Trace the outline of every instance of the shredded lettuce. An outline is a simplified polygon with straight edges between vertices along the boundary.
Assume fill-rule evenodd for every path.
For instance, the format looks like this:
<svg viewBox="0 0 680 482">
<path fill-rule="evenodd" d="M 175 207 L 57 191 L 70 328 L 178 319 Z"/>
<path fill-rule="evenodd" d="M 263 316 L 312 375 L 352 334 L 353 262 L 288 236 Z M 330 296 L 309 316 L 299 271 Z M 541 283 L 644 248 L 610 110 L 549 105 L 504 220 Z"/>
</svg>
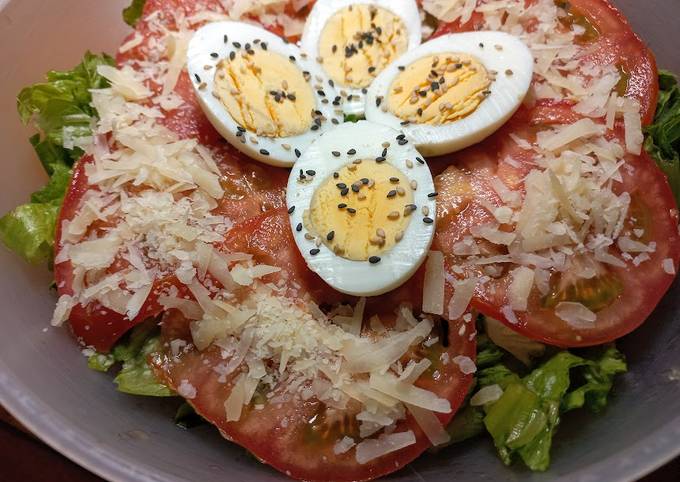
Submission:
<svg viewBox="0 0 680 482">
<path fill-rule="evenodd" d="M 121 368 L 114 379 L 118 390 L 128 394 L 160 397 L 175 396 L 175 393 L 157 379 L 148 363 L 148 355 L 161 350 L 161 343 L 158 334 L 158 329 L 154 320 L 150 320 L 135 327 L 120 341 L 116 345 L 109 354 L 95 353 L 88 358 L 88 367 L 98 371 L 106 372 L 117 363 L 122 363 Z"/>
<path fill-rule="evenodd" d="M 130 6 L 126 7 L 123 11 L 123 18 L 126 23 L 131 26 L 134 27 L 141 17 L 142 16 L 146 0 L 133 0 Z"/>
<path fill-rule="evenodd" d="M 660 88 L 655 118 L 653 123 L 645 129 L 646 137 L 644 146 L 646 151 L 652 156 L 666 175 L 676 198 L 676 202 L 680 205 L 680 89 L 677 78 L 671 72 L 660 70 L 659 75 L 659 84 Z"/>
<path fill-rule="evenodd" d="M 49 261 L 52 256 L 56 221 L 62 201 L 67 189 L 73 164 L 84 152 L 73 144 L 73 140 L 91 137 L 91 126 L 97 114 L 91 104 L 90 90 L 108 87 L 108 81 L 97 74 L 97 66 L 104 64 L 113 65 L 113 59 L 105 54 L 97 55 L 87 52 L 79 65 L 68 71 L 52 71 L 47 74 L 46 81 L 24 88 L 17 97 L 17 109 L 23 124 L 33 123 L 39 132 L 29 139 L 49 179 L 48 183 L 41 189 L 33 194 L 29 203 L 20 206 L 0 218 L 0 240 L 10 249 L 32 263 Z"/>
<path fill-rule="evenodd" d="M 486 432 L 490 435 L 501 459 L 507 466 L 519 459 L 530 469 L 536 471 L 546 470 L 550 463 L 550 449 L 562 414 L 575 409 L 584 408 L 596 413 L 601 412 L 606 406 L 615 376 L 628 370 L 624 357 L 614 346 L 598 347 L 577 355 L 569 351 L 554 351 L 547 355 L 532 369 L 528 369 L 482 334 L 479 338 L 476 380 L 469 397 L 484 387 L 497 385 L 504 391 L 500 398 L 483 406 L 472 406 L 467 404 L 461 409 L 447 429 L 451 437 L 451 443 L 457 443 Z"/>
</svg>

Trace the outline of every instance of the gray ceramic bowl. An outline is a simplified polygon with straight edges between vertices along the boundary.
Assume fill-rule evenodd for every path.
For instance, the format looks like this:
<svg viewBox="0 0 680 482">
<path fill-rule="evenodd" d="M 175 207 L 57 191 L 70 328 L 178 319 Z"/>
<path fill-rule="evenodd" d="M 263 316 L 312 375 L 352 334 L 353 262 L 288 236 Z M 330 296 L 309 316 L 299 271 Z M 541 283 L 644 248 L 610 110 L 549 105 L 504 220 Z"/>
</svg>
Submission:
<svg viewBox="0 0 680 482">
<path fill-rule="evenodd" d="M 55 300 L 48 290 L 51 275 L 42 267 L 31 267 L 1 248 L 0 290 L 2 329 L 0 340 L 0 401 L 14 416 L 48 444 L 76 462 L 107 479 L 119 481 L 253 481 L 282 480 L 278 474 L 246 455 L 243 450 L 222 440 L 210 426 L 182 432 L 171 421 L 175 403 L 119 394 L 107 376 L 91 371 L 65 329 L 46 329 Z M 548 473 L 538 474 L 503 466 L 486 439 L 422 457 L 389 480 L 446 481 L 511 480 L 583 482 L 631 481 L 649 472 L 680 453 L 680 286 L 677 282 L 647 323 L 620 344 L 630 360 L 630 371 L 617 385 L 613 400 L 604 416 L 594 417 L 578 414 L 565 418 L 553 450 L 553 465 Z M 119 16 L 126 0 L 0 0 L 0 144 L 3 158 L 0 179 L 0 213 L 20 203 L 45 180 L 26 139 L 30 133 L 21 126 L 15 113 L 15 96 L 22 86 L 38 81 L 48 68 L 65 68 L 77 64 L 85 49 L 114 51 L 126 29 Z M 676 0 L 617 0 L 639 33 L 651 45 L 661 66 L 680 72 L 678 16 L 680 5 Z"/>
</svg>

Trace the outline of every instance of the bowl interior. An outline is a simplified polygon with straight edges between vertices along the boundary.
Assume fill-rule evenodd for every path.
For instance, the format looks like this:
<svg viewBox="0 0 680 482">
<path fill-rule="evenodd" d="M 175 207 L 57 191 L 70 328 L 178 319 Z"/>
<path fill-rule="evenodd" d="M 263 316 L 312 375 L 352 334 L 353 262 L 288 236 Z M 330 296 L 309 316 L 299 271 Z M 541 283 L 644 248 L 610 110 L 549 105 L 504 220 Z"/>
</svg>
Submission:
<svg viewBox="0 0 680 482">
<path fill-rule="evenodd" d="M 0 281 L 0 298 L 3 308 L 3 335 L 0 339 L 0 402 L 27 427 L 59 451 L 98 474 L 111 480 L 172 481 L 186 480 L 219 481 L 229 480 L 248 481 L 282 480 L 281 476 L 223 439 L 209 426 L 186 431 L 176 428 L 171 420 L 178 401 L 132 397 L 117 392 L 109 377 L 90 370 L 66 330 L 48 328 L 55 298 L 48 288 L 52 276 L 41 266 L 28 266 L 4 249 L 0 249 L 3 271 Z M 630 372 L 616 385 L 613 399 L 604 416 L 572 415 L 565 418 L 554 446 L 552 470 L 542 475 L 503 466 L 486 439 L 425 456 L 388 479 L 393 480 L 503 480 L 618 481 L 633 480 L 680 453 L 680 286 L 677 282 L 647 323 L 620 343 L 630 362 Z M 119 16 L 127 1 L 62 0 L 54 3 L 35 0 L 0 0 L 0 92 L 0 143 L 4 151 L 0 212 L 5 212 L 25 200 L 46 180 L 27 142 L 30 131 L 21 125 L 15 111 L 15 97 L 21 87 L 40 80 L 47 69 L 75 66 L 86 49 L 113 52 L 127 31 Z M 651 45 L 661 66 L 680 72 L 680 58 L 675 51 L 680 34 L 671 21 L 680 11 L 676 0 L 657 0 L 652 8 L 636 0 L 619 0 L 614 2 L 624 10 L 642 37 Z"/>
</svg>

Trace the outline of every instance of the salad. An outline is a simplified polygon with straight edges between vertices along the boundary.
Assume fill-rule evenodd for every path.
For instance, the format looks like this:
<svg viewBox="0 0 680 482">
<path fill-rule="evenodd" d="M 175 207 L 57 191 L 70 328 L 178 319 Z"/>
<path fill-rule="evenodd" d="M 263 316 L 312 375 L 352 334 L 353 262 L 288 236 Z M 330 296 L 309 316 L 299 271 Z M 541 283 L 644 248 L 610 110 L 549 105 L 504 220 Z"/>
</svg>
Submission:
<svg viewBox="0 0 680 482">
<path fill-rule="evenodd" d="M 576 409 L 604 412 L 618 376 L 629 369 L 614 341 L 638 328 L 651 314 L 675 278 L 680 262 L 677 204 L 680 197 L 680 91 L 674 74 L 658 70 L 653 55 L 608 0 L 134 0 L 122 15 L 132 29 L 113 56 L 88 52 L 72 71 L 50 71 L 43 82 L 26 87 L 17 95 L 19 117 L 38 131 L 30 140 L 49 178 L 45 186 L 0 219 L 0 241 L 31 263 L 46 263 L 54 273 L 57 301 L 51 325 L 68 327 L 94 370 L 111 373 L 118 390 L 136 396 L 175 397 L 182 401 L 174 421 L 182 428 L 213 423 L 223 436 L 289 477 L 302 480 L 371 480 L 398 470 L 417 458 L 476 437 L 488 437 L 504 464 L 546 471 L 562 415 Z"/>
</svg>

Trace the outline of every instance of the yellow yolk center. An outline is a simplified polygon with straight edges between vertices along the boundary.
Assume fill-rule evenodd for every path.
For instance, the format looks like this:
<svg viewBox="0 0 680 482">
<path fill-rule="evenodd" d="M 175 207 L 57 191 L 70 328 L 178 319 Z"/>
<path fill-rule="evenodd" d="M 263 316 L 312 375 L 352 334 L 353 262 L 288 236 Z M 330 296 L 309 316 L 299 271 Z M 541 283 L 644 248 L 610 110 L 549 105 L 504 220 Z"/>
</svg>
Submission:
<svg viewBox="0 0 680 482">
<path fill-rule="evenodd" d="M 406 176 L 399 170 L 389 163 L 365 160 L 355 164 L 349 164 L 337 172 L 337 177 L 331 176 L 318 187 L 313 196 L 310 208 L 304 215 L 305 226 L 310 233 L 316 236 L 338 255 L 351 260 L 364 261 L 389 250 L 402 239 L 414 210 L 412 189 Z"/>
<path fill-rule="evenodd" d="M 233 119 L 243 128 L 258 135 L 269 137 L 287 137 L 301 134 L 309 130 L 312 124 L 312 113 L 315 108 L 314 94 L 303 73 L 294 62 L 282 55 L 264 50 L 258 49 L 249 52 L 243 51 L 223 60 L 216 67 L 214 94 L 223 104 Z"/>
<path fill-rule="evenodd" d="M 360 88 L 369 86 L 374 78 L 390 63 L 407 50 L 408 44 L 408 33 L 401 19 L 386 9 L 373 6 L 356 4 L 348 6 L 335 13 L 325 25 L 320 36 L 319 53 L 325 69 L 334 82 L 344 86 Z"/>
<path fill-rule="evenodd" d="M 492 76 L 476 58 L 465 54 L 438 54 L 422 58 L 405 67 L 392 83 L 389 90 L 387 102 L 388 109 L 399 118 L 414 123 L 439 125 L 459 120 L 473 113 L 489 94 Z"/>
</svg>

